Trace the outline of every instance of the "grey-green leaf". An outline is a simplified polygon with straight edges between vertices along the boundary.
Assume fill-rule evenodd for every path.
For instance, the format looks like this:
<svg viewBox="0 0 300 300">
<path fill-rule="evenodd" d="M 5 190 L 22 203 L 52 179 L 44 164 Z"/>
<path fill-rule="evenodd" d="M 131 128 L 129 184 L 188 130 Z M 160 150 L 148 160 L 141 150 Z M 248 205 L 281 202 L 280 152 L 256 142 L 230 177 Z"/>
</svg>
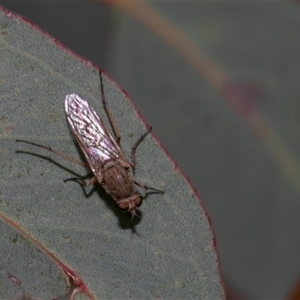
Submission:
<svg viewBox="0 0 300 300">
<path fill-rule="evenodd" d="M 25 144 L 15 143 L 15 139 L 24 139 L 51 147 L 79 160 L 84 159 L 69 130 L 64 111 L 64 99 L 67 94 L 76 93 L 89 102 L 102 118 L 107 121 L 101 102 L 100 83 L 98 69 L 65 49 L 46 34 L 38 30 L 20 18 L 0 10 L 0 82 L 1 170 L 2 177 L 0 189 L 1 246 L 0 273 L 1 278 L 0 293 L 3 298 L 15 298 L 25 293 L 41 299 L 51 299 L 67 293 L 67 284 L 65 276 L 69 275 L 90 299 L 154 299 L 225 299 L 213 234 L 208 218 L 198 197 L 187 180 L 152 135 L 147 136 L 137 150 L 135 176 L 138 181 L 165 191 L 164 195 L 154 193 L 147 196 L 140 209 L 141 215 L 132 224 L 130 217 L 116 209 L 112 200 L 98 184 L 85 193 L 81 186 L 74 182 L 63 183 L 63 179 L 90 174 L 88 170 L 64 160 L 45 150 Z M 146 131 L 146 127 L 130 100 L 108 76 L 104 75 L 104 89 L 108 104 L 122 135 L 121 146 L 128 158 L 131 147 L 139 136 Z M 77 294 L 76 299 L 82 298 L 84 294 Z"/>
</svg>

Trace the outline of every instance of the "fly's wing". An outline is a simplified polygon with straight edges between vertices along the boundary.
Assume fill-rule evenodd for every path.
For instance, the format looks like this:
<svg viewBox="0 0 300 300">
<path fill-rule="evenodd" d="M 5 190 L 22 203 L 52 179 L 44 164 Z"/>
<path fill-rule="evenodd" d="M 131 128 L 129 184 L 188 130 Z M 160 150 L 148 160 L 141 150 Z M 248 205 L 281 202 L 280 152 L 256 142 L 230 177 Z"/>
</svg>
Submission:
<svg viewBox="0 0 300 300">
<path fill-rule="evenodd" d="M 107 129 L 104 123 L 91 106 L 84 100 L 75 94 L 70 94 L 66 96 L 65 103 L 65 109 L 68 121 L 77 140 L 86 158 L 93 173 L 97 176 L 101 173 L 100 167 L 108 160 L 115 159 L 121 159 L 127 161 L 121 149 Z"/>
</svg>

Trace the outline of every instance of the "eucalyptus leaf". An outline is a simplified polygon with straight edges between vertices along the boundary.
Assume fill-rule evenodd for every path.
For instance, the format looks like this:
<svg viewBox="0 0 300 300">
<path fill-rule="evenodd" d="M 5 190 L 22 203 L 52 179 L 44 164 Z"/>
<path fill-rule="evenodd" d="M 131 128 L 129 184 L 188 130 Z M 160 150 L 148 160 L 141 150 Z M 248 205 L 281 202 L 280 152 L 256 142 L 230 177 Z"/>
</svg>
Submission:
<svg viewBox="0 0 300 300">
<path fill-rule="evenodd" d="M 149 134 L 136 151 L 135 178 L 140 182 L 165 191 L 164 195 L 154 193 L 148 194 L 140 209 L 139 217 L 132 222 L 130 216 L 118 210 L 110 197 L 98 183 L 86 191 L 76 182 L 62 182 L 66 178 L 89 175 L 90 170 L 71 163 L 45 150 L 26 144 L 16 143 L 16 138 L 43 144 L 78 160 L 84 159 L 68 127 L 64 110 L 64 99 L 67 94 L 75 93 L 86 99 L 110 127 L 101 102 L 99 71 L 97 67 L 70 52 L 48 35 L 17 16 L 2 9 L 0 13 L 0 83 L 1 95 L 0 108 L 2 181 L 0 189 L 1 247 L 0 273 L 1 279 L 0 292 L 3 299 L 16 298 L 26 294 L 39 299 L 51 299 L 68 293 L 67 276 L 82 291 L 74 299 L 151 299 L 155 298 L 174 299 L 225 299 L 220 273 L 213 232 L 201 201 L 193 188 L 153 135 Z M 107 101 L 122 136 L 121 143 L 125 155 L 129 158 L 132 145 L 145 132 L 147 127 L 128 96 L 104 73 L 104 90 Z"/>
</svg>

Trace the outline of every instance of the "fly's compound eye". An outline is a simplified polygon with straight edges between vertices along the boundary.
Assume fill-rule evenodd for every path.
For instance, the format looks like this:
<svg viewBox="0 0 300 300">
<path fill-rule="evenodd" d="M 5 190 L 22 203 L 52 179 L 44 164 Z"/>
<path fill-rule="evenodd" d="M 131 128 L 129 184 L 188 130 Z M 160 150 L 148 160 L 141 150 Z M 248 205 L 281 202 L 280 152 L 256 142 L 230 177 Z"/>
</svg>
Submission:
<svg viewBox="0 0 300 300">
<path fill-rule="evenodd" d="M 141 206 L 142 202 L 142 199 L 140 195 L 139 194 L 135 194 L 137 195 L 133 198 L 125 199 L 118 202 L 118 206 L 120 210 L 125 211 L 132 211 L 136 209 L 134 208 Z"/>
<path fill-rule="evenodd" d="M 129 209 L 129 201 L 125 201 L 127 202 L 119 202 L 118 204 L 118 208 L 123 211 L 128 211 Z"/>
<path fill-rule="evenodd" d="M 140 195 L 139 197 L 135 198 L 134 202 L 136 207 L 140 207 L 143 201 L 143 200 Z"/>
</svg>

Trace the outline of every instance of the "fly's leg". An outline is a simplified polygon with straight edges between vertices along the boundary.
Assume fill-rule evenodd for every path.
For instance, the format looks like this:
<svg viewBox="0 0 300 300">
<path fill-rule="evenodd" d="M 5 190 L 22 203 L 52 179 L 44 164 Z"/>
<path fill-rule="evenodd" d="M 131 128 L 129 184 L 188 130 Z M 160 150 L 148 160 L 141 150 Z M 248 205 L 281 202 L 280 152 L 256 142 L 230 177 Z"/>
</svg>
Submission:
<svg viewBox="0 0 300 300">
<path fill-rule="evenodd" d="M 109 120 L 114 132 L 116 138 L 116 142 L 117 142 L 119 146 L 120 144 L 121 137 L 117 126 L 107 105 L 107 104 L 104 91 L 103 79 L 101 70 L 99 70 L 100 81 L 101 89 L 101 94 L 103 105 Z M 131 162 L 130 164 L 133 168 L 135 165 L 135 152 L 137 148 L 143 139 L 151 132 L 152 128 L 151 125 L 148 130 L 138 139 L 132 148 L 131 153 Z M 149 187 L 143 184 L 134 181 L 135 184 L 146 190 L 150 189 L 159 193 L 164 193 L 164 191 L 155 188 Z"/>
<path fill-rule="evenodd" d="M 46 146 L 39 144 L 23 140 L 16 139 L 16 142 L 20 142 L 25 143 L 38 147 L 42 148 L 55 154 L 63 158 L 64 159 L 76 164 L 84 167 L 88 167 L 88 164 L 86 163 L 81 162 L 71 157 L 70 157 L 63 153 L 55 150 L 50 147 L 51 146 Z"/>
<path fill-rule="evenodd" d="M 133 146 L 131 150 L 131 166 L 134 167 L 135 165 L 135 152 L 137 148 L 143 139 L 151 132 L 152 128 L 151 125 L 148 130 L 139 138 Z"/>
<path fill-rule="evenodd" d="M 97 177 L 95 176 L 88 180 L 85 179 L 87 176 L 83 177 L 76 177 L 70 178 L 63 180 L 66 184 L 67 181 L 74 181 L 79 184 L 81 186 L 85 196 L 88 197 L 93 193 L 93 189 L 92 189 L 88 192 L 86 188 L 91 185 L 95 182 L 97 181 Z"/>
<path fill-rule="evenodd" d="M 55 154 L 59 156 L 64 159 L 76 164 L 84 167 L 88 167 L 88 164 L 83 162 L 81 162 L 71 157 L 70 157 L 63 153 L 55 150 L 48 146 L 46 146 L 39 144 L 23 140 L 21 140 L 17 139 L 16 142 L 20 142 L 25 143 L 38 147 L 42 148 Z M 90 180 L 86 181 L 83 177 L 79 177 L 71 178 L 63 180 L 65 182 L 70 181 L 74 181 L 78 182 L 84 186 L 85 187 L 87 187 L 94 183 L 97 179 L 96 176 L 93 176 Z"/>
<path fill-rule="evenodd" d="M 91 185 L 97 181 L 97 177 L 95 176 L 94 176 L 89 180 L 88 181 L 83 178 L 85 177 L 76 177 L 70 178 L 63 180 L 66 184 L 67 181 L 75 181 L 79 183 L 85 187 L 87 187 Z"/>
<path fill-rule="evenodd" d="M 134 167 L 135 165 L 135 152 L 137 148 L 144 138 L 151 132 L 152 129 L 151 125 L 148 130 L 138 139 L 132 148 L 131 153 L 131 166 Z M 144 184 L 140 183 L 136 181 L 134 181 L 135 184 L 140 187 L 146 190 L 152 190 L 158 193 L 164 194 L 164 191 L 154 188 L 148 186 Z"/>
<path fill-rule="evenodd" d="M 164 191 L 154 188 L 148 186 L 140 183 L 136 181 L 134 181 L 135 184 L 140 187 L 146 190 L 152 190 L 158 193 L 164 194 Z"/>
<path fill-rule="evenodd" d="M 101 96 L 103 104 L 103 106 L 105 110 L 108 117 L 110 123 L 114 132 L 117 144 L 120 146 L 121 137 L 117 126 L 113 118 L 110 110 L 107 105 L 106 97 L 105 97 L 103 81 L 102 74 L 101 70 L 99 70 L 100 81 L 101 91 Z"/>
<path fill-rule="evenodd" d="M 104 90 L 103 79 L 101 70 L 99 70 L 100 81 L 101 89 L 101 95 L 104 108 L 108 117 L 110 123 L 113 129 L 116 139 L 116 141 L 120 147 L 120 143 L 121 137 L 118 128 L 113 118 L 110 110 L 107 105 L 107 102 L 105 96 Z M 152 129 L 150 126 L 146 133 L 143 134 L 137 141 L 132 148 L 131 153 L 131 166 L 134 167 L 135 163 L 135 152 L 138 146 L 143 139 L 149 134 Z"/>
</svg>

